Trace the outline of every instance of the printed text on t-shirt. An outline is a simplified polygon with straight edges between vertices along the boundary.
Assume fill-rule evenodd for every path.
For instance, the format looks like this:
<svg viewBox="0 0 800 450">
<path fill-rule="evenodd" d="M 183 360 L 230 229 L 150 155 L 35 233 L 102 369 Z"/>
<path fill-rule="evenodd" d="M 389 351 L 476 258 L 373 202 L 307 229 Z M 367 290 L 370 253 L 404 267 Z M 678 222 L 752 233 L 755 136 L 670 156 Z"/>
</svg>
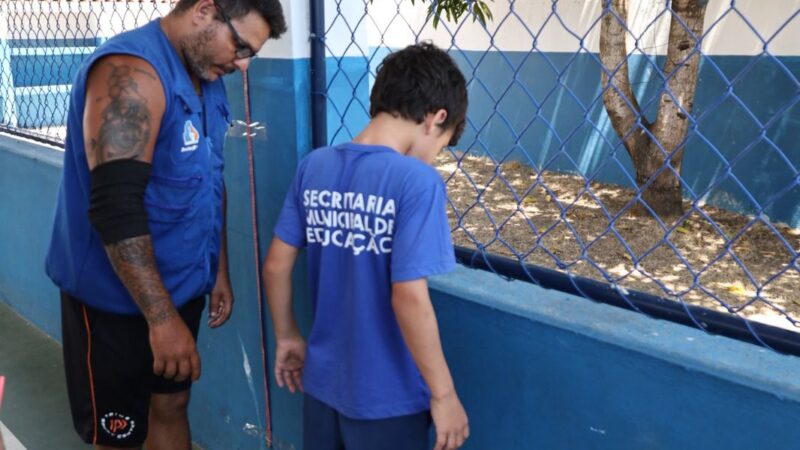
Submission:
<svg viewBox="0 0 800 450">
<path fill-rule="evenodd" d="M 303 203 L 306 213 L 306 238 L 309 245 L 318 244 L 324 247 L 331 245 L 350 250 L 357 256 L 363 252 L 371 252 L 377 255 L 391 253 L 396 207 L 394 199 L 354 192 L 344 192 L 306 189 L 303 193 Z"/>
</svg>

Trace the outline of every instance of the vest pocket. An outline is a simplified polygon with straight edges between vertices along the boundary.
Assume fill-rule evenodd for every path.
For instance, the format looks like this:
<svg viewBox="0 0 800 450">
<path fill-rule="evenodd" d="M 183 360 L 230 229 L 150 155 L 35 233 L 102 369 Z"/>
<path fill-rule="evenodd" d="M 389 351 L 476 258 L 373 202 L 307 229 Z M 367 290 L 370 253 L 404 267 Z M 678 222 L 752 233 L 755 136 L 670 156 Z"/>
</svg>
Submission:
<svg viewBox="0 0 800 450">
<path fill-rule="evenodd" d="M 195 198 L 200 192 L 203 180 L 202 175 L 194 175 L 186 177 L 172 177 L 161 175 L 151 174 L 149 186 L 146 192 L 144 202 L 147 207 L 149 219 L 158 222 L 174 223 L 186 220 L 194 216 L 193 206 L 195 202 Z"/>
<path fill-rule="evenodd" d="M 145 201 L 156 260 L 161 274 L 170 292 L 187 283 L 201 284 L 205 278 L 204 263 L 207 244 L 205 234 L 207 220 L 204 193 L 207 189 L 203 184 L 205 180 L 200 174 L 186 177 L 152 174 L 145 197 Z"/>
<path fill-rule="evenodd" d="M 192 205 L 168 205 L 145 200 L 145 205 L 147 208 L 148 219 L 155 222 L 170 223 L 178 223 L 184 221 L 188 215 Z"/>
</svg>

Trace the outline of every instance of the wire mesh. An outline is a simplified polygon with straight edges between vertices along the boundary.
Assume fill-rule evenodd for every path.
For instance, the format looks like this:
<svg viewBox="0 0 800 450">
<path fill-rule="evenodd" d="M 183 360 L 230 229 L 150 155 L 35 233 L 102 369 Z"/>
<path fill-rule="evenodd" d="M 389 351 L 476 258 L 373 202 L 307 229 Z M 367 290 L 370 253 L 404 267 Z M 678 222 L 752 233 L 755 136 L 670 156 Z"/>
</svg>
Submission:
<svg viewBox="0 0 800 450">
<path fill-rule="evenodd" d="M 744 320 L 755 340 L 762 342 L 750 321 L 796 330 L 800 316 L 800 301 L 795 293 L 800 286 L 800 151 L 794 138 L 800 130 L 800 2 L 714 1 L 693 0 L 645 1 L 496 0 L 488 3 L 494 18 L 484 24 L 464 16 L 457 22 L 443 20 L 435 27 L 424 3 L 401 0 L 339 0 L 328 2 L 325 13 L 326 84 L 326 97 L 328 143 L 351 140 L 368 121 L 368 95 L 382 57 L 411 43 L 430 40 L 449 51 L 467 77 L 470 100 L 467 130 L 459 145 L 442 153 L 436 163 L 448 186 L 450 222 L 455 243 L 483 254 L 510 257 L 530 281 L 543 282 L 528 268 L 539 267 L 603 282 L 634 309 L 633 293 L 642 292 L 678 302 L 694 324 L 706 328 L 696 306 L 721 312 Z"/>
<path fill-rule="evenodd" d="M 535 267 L 600 281 L 634 308 L 636 291 L 670 299 L 683 306 L 692 323 L 705 327 L 694 306 L 795 330 L 800 318 L 800 261 L 800 150 L 795 139 L 800 131 L 800 0 L 764 3 L 756 0 L 590 1 L 562 0 L 496 0 L 488 3 L 494 17 L 484 25 L 468 16 L 455 23 L 443 19 L 435 29 L 425 3 L 406 0 L 327 0 L 323 33 L 311 37 L 326 48 L 326 88 L 320 94 L 326 98 L 328 143 L 350 140 L 368 121 L 368 96 L 382 57 L 411 43 L 430 39 L 450 52 L 467 77 L 471 104 L 466 132 L 459 146 L 442 153 L 436 163 L 447 183 L 454 242 L 483 254 L 510 258 L 529 280 L 543 282 Z M 0 11 L 0 129 L 62 145 L 71 81 L 82 61 L 106 38 L 166 14 L 174 0 L 65 1 L 3 0 Z M 658 189 L 679 193 L 676 213 L 663 214 Z M 684 9 L 688 6 L 702 6 L 701 30 Z M 699 68 L 692 93 L 684 81 L 692 65 Z M 605 41 L 612 49 L 600 51 Z"/>
<path fill-rule="evenodd" d="M 73 79 L 81 64 L 100 44 L 113 35 L 142 25 L 167 13 L 174 1 L 166 0 L 118 0 L 114 1 L 78 0 L 3 0 L 0 4 L 0 113 L 0 128 L 6 131 L 43 141 L 63 147 L 69 95 Z"/>
</svg>

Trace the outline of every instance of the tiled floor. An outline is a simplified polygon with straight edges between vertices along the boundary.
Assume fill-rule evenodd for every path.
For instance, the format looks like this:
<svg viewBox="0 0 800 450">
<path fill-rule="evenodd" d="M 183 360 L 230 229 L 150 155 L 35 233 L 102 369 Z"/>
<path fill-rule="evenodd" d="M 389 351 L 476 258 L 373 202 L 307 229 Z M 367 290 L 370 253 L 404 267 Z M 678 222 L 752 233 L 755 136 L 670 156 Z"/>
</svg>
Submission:
<svg viewBox="0 0 800 450">
<path fill-rule="evenodd" d="M 0 374 L 6 377 L 5 389 L 0 416 L 0 428 L 7 450 L 86 450 L 92 448 L 80 440 L 72 426 L 67 397 L 60 344 L 32 325 L 0 300 Z M 203 450 L 198 446 L 194 445 L 193 450 Z"/>
<path fill-rule="evenodd" d="M 7 376 L 0 420 L 10 432 L 3 429 L 7 450 L 24 448 L 28 450 L 39 450 L 62 449 L 66 450 L 91 448 L 81 442 L 72 428 L 65 385 L 60 344 L 37 329 L 0 301 L 0 374 Z"/>
</svg>

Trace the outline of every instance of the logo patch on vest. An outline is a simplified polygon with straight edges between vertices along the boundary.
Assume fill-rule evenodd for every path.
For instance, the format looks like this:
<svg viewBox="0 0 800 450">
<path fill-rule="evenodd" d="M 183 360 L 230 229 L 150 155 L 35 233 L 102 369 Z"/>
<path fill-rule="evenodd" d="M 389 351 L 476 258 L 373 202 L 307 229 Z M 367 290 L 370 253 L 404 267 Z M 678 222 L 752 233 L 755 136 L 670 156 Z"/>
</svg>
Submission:
<svg viewBox="0 0 800 450">
<path fill-rule="evenodd" d="M 181 153 L 194 151 L 197 149 L 200 137 L 200 135 L 198 131 L 193 124 L 191 120 L 186 120 L 184 125 L 183 136 L 183 141 L 184 145 L 181 149 Z"/>
<path fill-rule="evenodd" d="M 104 431 L 117 439 L 125 439 L 131 435 L 135 426 L 135 422 L 130 417 L 114 412 L 109 412 L 102 417 L 101 421 L 101 425 Z"/>
</svg>

